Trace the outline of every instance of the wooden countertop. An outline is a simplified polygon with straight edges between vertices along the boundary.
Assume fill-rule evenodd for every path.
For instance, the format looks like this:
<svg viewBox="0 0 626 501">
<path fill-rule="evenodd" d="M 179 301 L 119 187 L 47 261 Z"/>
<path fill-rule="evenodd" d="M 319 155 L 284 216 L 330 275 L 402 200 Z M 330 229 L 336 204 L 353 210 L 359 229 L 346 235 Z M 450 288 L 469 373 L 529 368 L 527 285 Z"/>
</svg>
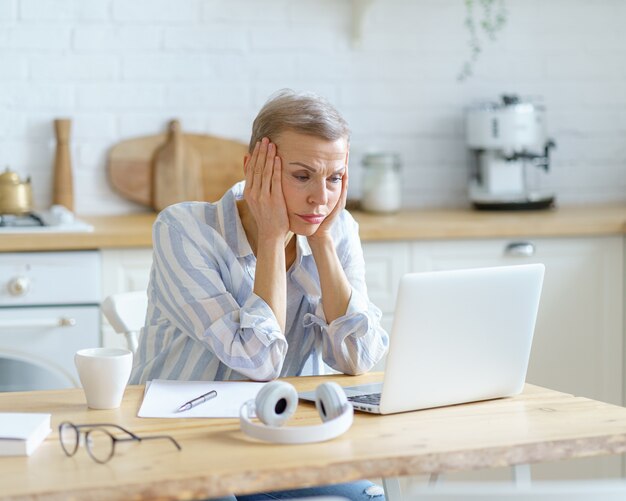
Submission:
<svg viewBox="0 0 626 501">
<path fill-rule="evenodd" d="M 139 248 L 152 247 L 151 230 L 157 213 L 149 212 L 116 216 L 79 216 L 80 219 L 94 226 L 94 232 L 72 233 L 11 233 L 3 234 L 0 230 L 0 252 L 30 251 L 69 250 L 102 249 L 107 248 Z"/>
<path fill-rule="evenodd" d="M 626 205 L 602 205 L 581 207 L 566 207 L 545 211 L 517 212 L 485 212 L 459 209 L 421 210 L 405 210 L 396 214 L 384 215 L 370 214 L 358 211 L 351 211 L 360 226 L 362 241 L 376 241 L 479 238 L 591 236 L 626 234 Z M 118 216 L 86 216 L 80 218 L 95 226 L 92 233 L 57 233 L 3 234 L 0 230 L 0 252 L 21 251 L 70 250 L 114 248 L 143 248 L 151 246 L 151 227 L 157 213 L 148 212 Z"/>
<path fill-rule="evenodd" d="M 599 235 L 626 234 L 626 205 L 559 208 L 545 211 L 530 211 L 526 212 L 512 211 L 491 212 L 460 209 L 436 210 L 419 210 L 405 211 L 391 215 L 377 215 L 361 212 L 353 213 L 360 225 L 360 234 L 363 241 L 479 238 L 526 237 L 587 236 Z"/>
</svg>

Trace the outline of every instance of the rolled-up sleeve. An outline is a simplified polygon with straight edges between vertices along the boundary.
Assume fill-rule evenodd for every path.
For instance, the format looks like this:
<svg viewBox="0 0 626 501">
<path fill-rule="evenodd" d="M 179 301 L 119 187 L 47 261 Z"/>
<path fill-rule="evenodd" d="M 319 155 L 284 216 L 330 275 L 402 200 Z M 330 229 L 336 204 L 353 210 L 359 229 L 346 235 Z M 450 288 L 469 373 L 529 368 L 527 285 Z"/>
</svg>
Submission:
<svg viewBox="0 0 626 501">
<path fill-rule="evenodd" d="M 206 226 L 200 230 L 194 225 L 184 226 L 176 219 L 169 220 L 159 217 L 153 228 L 154 256 L 153 278 L 157 286 L 153 288 L 153 301 L 172 324 L 184 334 L 191 337 L 211 351 L 227 366 L 249 378 L 257 380 L 269 380 L 279 377 L 288 347 L 285 337 L 271 308 L 261 298 L 250 291 L 245 298 L 240 297 L 238 301 L 232 291 L 240 291 L 243 287 L 244 273 L 241 266 L 221 238 L 213 229 Z"/>
<path fill-rule="evenodd" d="M 330 324 L 326 322 L 321 301 L 316 306 L 314 314 L 308 313 L 304 319 L 305 327 L 318 326 L 322 337 L 322 355 L 324 362 L 334 369 L 346 374 L 355 375 L 367 372 L 384 356 L 388 348 L 389 339 L 387 333 L 380 325 L 382 314 L 379 308 L 369 301 L 365 279 L 365 265 L 356 222 L 346 213 L 338 225 L 337 232 L 341 234 L 341 245 L 336 249 L 347 278 L 352 288 L 350 300 L 345 314 L 333 320 Z"/>
</svg>

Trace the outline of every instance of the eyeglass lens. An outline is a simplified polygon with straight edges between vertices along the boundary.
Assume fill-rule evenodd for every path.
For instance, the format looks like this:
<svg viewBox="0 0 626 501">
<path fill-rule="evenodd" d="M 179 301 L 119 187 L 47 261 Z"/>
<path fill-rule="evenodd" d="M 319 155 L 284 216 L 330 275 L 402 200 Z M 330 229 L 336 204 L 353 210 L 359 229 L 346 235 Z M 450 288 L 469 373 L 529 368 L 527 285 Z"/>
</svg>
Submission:
<svg viewBox="0 0 626 501">
<path fill-rule="evenodd" d="M 61 445 L 65 453 L 69 456 L 73 456 L 76 452 L 78 448 L 79 442 L 79 434 L 78 430 L 75 426 L 70 423 L 64 422 L 59 428 L 59 434 Z"/>
<path fill-rule="evenodd" d="M 103 429 L 97 428 L 91 430 L 86 433 L 86 443 L 87 451 L 94 460 L 100 463 L 105 463 L 110 460 L 114 453 L 115 444 L 115 440 L 113 436 Z"/>
</svg>

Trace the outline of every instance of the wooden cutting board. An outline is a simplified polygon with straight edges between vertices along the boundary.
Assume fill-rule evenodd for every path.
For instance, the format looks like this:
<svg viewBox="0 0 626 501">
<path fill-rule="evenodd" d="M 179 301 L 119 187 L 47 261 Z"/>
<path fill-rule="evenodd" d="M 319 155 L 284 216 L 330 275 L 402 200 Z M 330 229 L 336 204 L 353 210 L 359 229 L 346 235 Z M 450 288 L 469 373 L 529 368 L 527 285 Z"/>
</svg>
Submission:
<svg viewBox="0 0 626 501">
<path fill-rule="evenodd" d="M 166 143 L 157 149 L 154 155 L 152 181 L 152 207 L 159 211 L 172 204 L 183 201 L 193 201 L 204 200 L 203 191 L 201 160 L 199 153 L 183 136 L 179 120 L 172 120 L 169 125 L 168 137 Z"/>
<path fill-rule="evenodd" d="M 159 210 L 170 203 L 195 199 L 198 194 L 204 201 L 216 201 L 234 184 L 243 178 L 243 160 L 247 150 L 247 145 L 240 142 L 215 136 L 183 133 L 176 121 L 171 121 L 168 133 L 125 140 L 113 146 L 109 152 L 107 167 L 108 177 L 113 189 L 126 199 Z M 194 182 L 201 189 L 193 189 Z"/>
</svg>

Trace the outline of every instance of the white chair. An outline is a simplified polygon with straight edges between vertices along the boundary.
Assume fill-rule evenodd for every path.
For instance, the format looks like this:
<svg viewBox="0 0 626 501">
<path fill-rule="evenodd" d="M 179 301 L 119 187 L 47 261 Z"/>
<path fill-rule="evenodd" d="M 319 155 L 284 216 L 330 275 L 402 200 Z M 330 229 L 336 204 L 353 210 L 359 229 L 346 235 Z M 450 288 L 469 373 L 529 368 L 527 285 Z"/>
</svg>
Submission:
<svg viewBox="0 0 626 501">
<path fill-rule="evenodd" d="M 410 489 L 402 498 L 405 501 L 530 501 L 622 501 L 626 499 L 626 482 L 622 479 L 601 479 L 603 480 L 549 481 L 538 481 L 522 487 L 504 482 L 452 482 Z"/>
<path fill-rule="evenodd" d="M 136 351 L 138 343 L 137 339 L 140 329 L 144 326 L 148 301 L 146 291 L 134 291 L 114 294 L 106 298 L 101 305 L 101 310 L 115 331 L 117 333 L 125 335 L 128 348 L 134 353 Z"/>
</svg>

